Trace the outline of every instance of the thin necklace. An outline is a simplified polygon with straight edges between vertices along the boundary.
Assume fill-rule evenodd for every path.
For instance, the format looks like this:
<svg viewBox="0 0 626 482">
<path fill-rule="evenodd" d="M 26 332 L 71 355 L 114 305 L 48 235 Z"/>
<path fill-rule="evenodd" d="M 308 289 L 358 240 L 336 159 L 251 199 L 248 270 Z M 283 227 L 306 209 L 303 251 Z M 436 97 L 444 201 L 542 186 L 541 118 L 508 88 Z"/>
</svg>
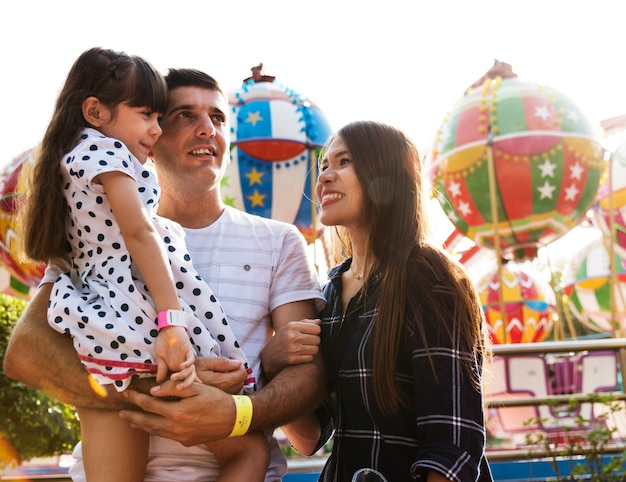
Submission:
<svg viewBox="0 0 626 482">
<path fill-rule="evenodd" d="M 356 280 L 359 281 L 362 279 L 364 272 L 362 272 L 359 274 L 358 274 L 352 269 L 352 265 L 350 265 L 350 268 L 349 268 L 353 275 Z"/>
</svg>

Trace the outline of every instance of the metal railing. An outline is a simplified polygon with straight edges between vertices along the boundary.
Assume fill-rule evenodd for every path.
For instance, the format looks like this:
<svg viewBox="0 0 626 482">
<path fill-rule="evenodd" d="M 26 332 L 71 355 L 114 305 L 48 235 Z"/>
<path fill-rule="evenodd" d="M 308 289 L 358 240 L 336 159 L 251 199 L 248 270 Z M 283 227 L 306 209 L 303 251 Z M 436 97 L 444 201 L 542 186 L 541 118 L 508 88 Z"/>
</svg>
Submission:
<svg viewBox="0 0 626 482">
<path fill-rule="evenodd" d="M 565 341 L 493 345 L 492 350 L 494 356 L 529 355 L 535 355 L 577 354 L 598 351 L 614 351 L 617 355 L 622 380 L 626 382 L 626 338 L 596 338 L 592 339 Z M 498 408 L 551 405 L 591 402 L 598 403 L 598 396 L 606 397 L 611 400 L 620 401 L 626 400 L 626 393 L 622 382 L 622 390 L 596 393 L 583 393 L 557 394 L 545 396 L 522 396 L 510 394 L 505 398 L 486 398 L 486 404 L 488 408 Z M 528 459 L 530 454 L 535 458 L 551 457 L 555 453 L 537 448 L 518 448 L 505 450 L 493 449 L 488 450 L 488 459 L 493 462 L 519 460 L 523 458 Z M 626 451 L 626 442 L 615 442 L 603 447 L 602 452 L 606 454 L 617 454 Z M 576 450 L 569 450 L 566 454 L 586 456 L 590 453 L 590 449 L 581 448 Z"/>
</svg>

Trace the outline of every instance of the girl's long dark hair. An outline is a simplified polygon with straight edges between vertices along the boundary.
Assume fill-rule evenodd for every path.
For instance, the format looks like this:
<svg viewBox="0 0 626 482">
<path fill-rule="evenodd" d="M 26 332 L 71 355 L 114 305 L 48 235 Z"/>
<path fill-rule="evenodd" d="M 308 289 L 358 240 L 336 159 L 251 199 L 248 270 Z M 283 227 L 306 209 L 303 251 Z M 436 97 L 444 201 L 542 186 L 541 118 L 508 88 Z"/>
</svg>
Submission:
<svg viewBox="0 0 626 482">
<path fill-rule="evenodd" d="M 463 352 L 473 354 L 475 360 L 482 358 L 484 349 L 483 313 L 477 292 L 463 268 L 439 246 L 432 242 L 428 218 L 428 199 L 424 194 L 419 155 L 414 143 L 401 131 L 391 126 L 371 121 L 359 121 L 347 125 L 334 134 L 342 138 L 352 156 L 356 173 L 364 192 L 364 208 L 363 219 L 368 238 L 367 261 L 374 260 L 369 279 L 377 273 L 381 275 L 377 320 L 372 334 L 373 360 L 373 382 L 374 394 L 381 409 L 387 413 L 396 412 L 407 403 L 400 390 L 394 374 L 400 347 L 407 333 L 406 320 L 414 324 L 412 328 L 425 343 L 434 336 L 460 337 L 460 348 Z M 473 377 L 478 385 L 481 381 L 474 360 L 464 358 L 466 376 Z M 425 313 L 434 318 L 441 331 L 437 334 L 426 328 Z M 349 240 L 344 245 L 345 255 L 352 256 Z M 436 380 L 437 374 L 431 357 L 431 366 Z M 440 288 L 433 290 L 435 284 Z"/>
<path fill-rule="evenodd" d="M 61 159 L 77 145 L 81 131 L 88 126 L 82 114 L 82 103 L 92 95 L 110 109 L 125 101 L 132 107 L 148 107 L 155 112 L 165 112 L 167 105 L 167 89 L 164 79 L 153 66 L 140 57 L 97 47 L 83 52 L 71 67 L 64 85 L 57 99 L 52 118 L 45 133 L 30 178 L 25 183 L 26 191 L 20 200 L 17 218 L 17 225 L 21 256 L 26 259 L 45 263 L 68 254 L 68 244 L 66 237 L 67 204 L 63 192 L 63 180 L 60 168 Z"/>
</svg>

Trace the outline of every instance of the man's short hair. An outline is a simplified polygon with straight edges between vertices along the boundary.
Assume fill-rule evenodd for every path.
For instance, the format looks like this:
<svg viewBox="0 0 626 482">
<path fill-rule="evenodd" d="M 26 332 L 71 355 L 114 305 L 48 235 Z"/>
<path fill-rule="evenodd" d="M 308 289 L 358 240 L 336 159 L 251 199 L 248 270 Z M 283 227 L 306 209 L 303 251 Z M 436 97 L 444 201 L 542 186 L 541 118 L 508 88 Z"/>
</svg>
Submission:
<svg viewBox="0 0 626 482">
<path fill-rule="evenodd" d="M 199 87 L 220 92 L 228 103 L 228 96 L 215 78 L 199 70 L 186 68 L 182 69 L 170 68 L 165 76 L 166 83 L 169 91 L 181 87 Z"/>
</svg>

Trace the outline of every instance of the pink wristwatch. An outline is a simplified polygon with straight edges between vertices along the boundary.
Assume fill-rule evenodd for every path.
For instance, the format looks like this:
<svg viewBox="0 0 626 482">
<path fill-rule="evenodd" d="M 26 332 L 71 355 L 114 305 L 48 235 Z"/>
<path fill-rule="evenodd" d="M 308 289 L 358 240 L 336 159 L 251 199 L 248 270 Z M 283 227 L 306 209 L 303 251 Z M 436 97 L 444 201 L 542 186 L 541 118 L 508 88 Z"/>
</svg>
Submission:
<svg viewBox="0 0 626 482">
<path fill-rule="evenodd" d="M 158 313 L 158 322 L 157 326 L 159 331 L 165 327 L 174 326 L 184 327 L 187 331 L 187 315 L 185 311 L 179 310 L 165 310 Z"/>
</svg>

